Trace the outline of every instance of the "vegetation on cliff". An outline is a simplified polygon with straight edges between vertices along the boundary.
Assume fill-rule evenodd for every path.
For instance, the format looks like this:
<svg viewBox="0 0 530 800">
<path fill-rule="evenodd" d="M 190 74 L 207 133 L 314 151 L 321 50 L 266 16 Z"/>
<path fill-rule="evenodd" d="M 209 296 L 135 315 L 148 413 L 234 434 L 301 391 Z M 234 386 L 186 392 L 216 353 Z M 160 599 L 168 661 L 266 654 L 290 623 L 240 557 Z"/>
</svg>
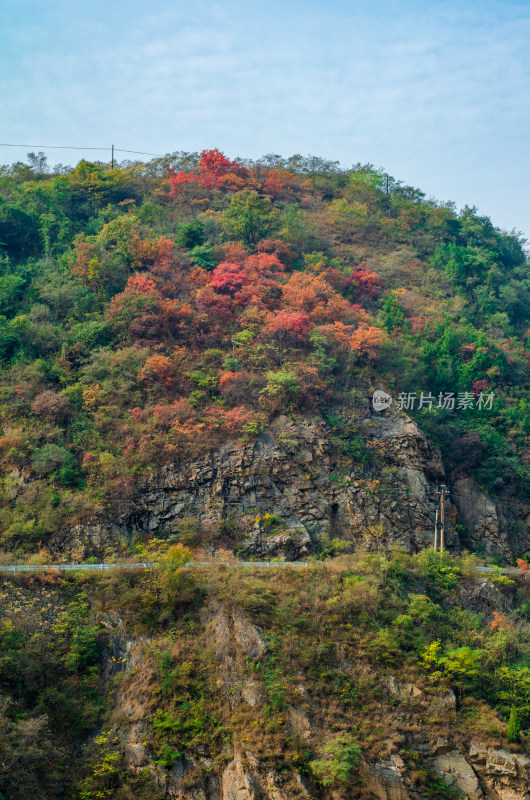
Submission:
<svg viewBox="0 0 530 800">
<path fill-rule="evenodd" d="M 530 283 L 527 260 L 520 236 L 504 233 L 470 207 L 459 212 L 449 203 L 439 203 L 367 164 L 348 169 L 317 159 L 266 157 L 255 163 L 232 161 L 214 150 L 115 167 L 82 161 L 73 169 L 46 170 L 42 159 L 2 169 L 0 176 L 0 361 L 2 493 L 0 536 L 3 549 L 19 552 L 43 549 L 52 533 L 93 516 L 119 513 L 127 504 L 139 475 L 160 464 L 207 452 L 232 436 L 253 440 L 276 413 L 319 409 L 334 425 L 333 408 L 364 379 L 393 393 L 415 393 L 417 409 L 407 410 L 442 449 L 446 460 L 472 474 L 483 488 L 506 499 L 528 500 L 530 405 L 528 378 Z M 341 444 L 362 464 L 371 460 L 365 445 L 352 430 Z M 451 392 L 464 398 L 462 408 L 444 408 L 437 398 Z M 435 399 L 418 410 L 421 391 Z M 483 398 L 494 393 L 491 409 Z"/>
<path fill-rule="evenodd" d="M 425 552 L 413 557 L 399 550 L 383 555 L 361 552 L 348 558 L 304 568 L 246 569 L 216 565 L 194 570 L 177 566 L 185 555 L 182 550 L 158 570 L 122 570 L 103 575 L 34 574 L 6 578 L 2 583 L 0 685 L 2 723 L 0 738 L 0 794 L 8 800 L 63 796 L 87 800 L 163 797 L 199 797 L 201 789 L 219 798 L 230 784 L 234 753 L 239 753 L 247 773 L 275 788 L 278 798 L 370 797 L 374 765 L 394 758 L 404 771 L 409 797 L 449 800 L 462 796 L 458 786 L 450 789 L 435 773 L 433 758 L 441 741 L 466 754 L 472 744 L 523 758 L 530 726 L 530 656 L 528 583 L 499 576 L 489 580 L 476 572 L 473 557 L 458 558 Z M 512 769 L 514 786 L 524 796 L 525 786 Z"/>
</svg>

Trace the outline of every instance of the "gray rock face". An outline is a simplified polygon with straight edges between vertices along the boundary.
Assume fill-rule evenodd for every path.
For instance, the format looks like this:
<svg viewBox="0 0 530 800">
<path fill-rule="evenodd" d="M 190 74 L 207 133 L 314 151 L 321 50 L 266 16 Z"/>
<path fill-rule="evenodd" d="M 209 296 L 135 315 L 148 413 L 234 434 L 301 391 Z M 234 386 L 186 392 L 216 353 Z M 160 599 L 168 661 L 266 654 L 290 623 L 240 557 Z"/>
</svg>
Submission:
<svg viewBox="0 0 530 800">
<path fill-rule="evenodd" d="M 414 768 L 401 757 L 402 752 L 417 752 L 418 765 L 425 767 L 469 800 L 530 800 L 530 757 L 500 748 L 490 747 L 482 742 L 455 743 L 449 724 L 447 736 L 438 734 L 425 737 L 426 728 L 388 738 L 388 754 L 373 763 L 362 758 L 358 772 L 359 785 L 331 791 L 328 796 L 334 800 L 368 796 L 357 790 L 362 789 L 378 800 L 423 800 L 424 795 L 414 779 Z M 167 769 L 155 763 L 148 721 L 153 709 L 145 707 L 141 696 L 120 684 L 115 698 L 120 720 L 111 733 L 118 738 L 129 769 L 138 773 L 147 769 L 156 784 L 170 800 L 287 800 L 294 796 L 306 800 L 318 796 L 297 772 L 292 772 L 287 783 L 285 774 L 277 773 L 268 762 L 256 757 L 251 741 L 244 740 L 227 751 L 227 761 L 213 770 L 211 759 L 206 758 L 200 747 L 187 752 Z M 202 624 L 215 652 L 218 666 L 217 690 L 238 703 L 243 698 L 252 708 L 263 701 L 262 689 L 248 670 L 246 660 L 266 657 L 267 645 L 259 630 L 246 618 L 240 609 L 214 601 L 202 610 Z M 150 640 L 129 638 L 121 619 L 112 613 L 103 612 L 100 619 L 110 633 L 106 657 L 110 667 L 103 673 L 108 681 L 115 673 L 109 664 L 120 661 L 118 669 L 126 672 L 142 667 L 144 648 Z M 290 731 L 309 747 L 323 739 L 318 714 L 310 719 L 306 712 L 311 702 L 317 706 L 319 699 L 307 697 L 304 685 L 299 685 L 299 701 L 285 708 L 285 719 Z M 388 694 L 430 719 L 433 697 L 411 683 L 399 682 L 395 676 L 386 676 Z M 389 721 L 390 728 L 403 719 L 404 708 L 398 705 L 395 714 Z M 439 697 L 448 712 L 455 700 Z"/>
<path fill-rule="evenodd" d="M 471 800 L 481 800 L 484 796 L 478 777 L 470 763 L 456 750 L 437 755 L 432 761 L 432 767 L 444 780 L 447 784 L 461 791 Z"/>
<path fill-rule="evenodd" d="M 371 413 L 367 403 L 360 408 L 343 408 L 338 411 L 354 432 L 338 440 L 334 430 L 319 416 L 277 417 L 252 444 L 232 439 L 219 449 L 194 460 L 171 463 L 152 470 L 140 479 L 135 496 L 126 513 L 119 517 L 98 520 L 78 525 L 56 536 L 51 547 L 64 550 L 82 547 L 86 553 L 101 552 L 106 545 L 126 540 L 134 533 L 176 532 L 183 519 L 195 517 L 203 528 L 218 530 L 224 524 L 242 541 L 243 554 L 265 559 L 277 556 L 290 560 L 302 559 L 317 549 L 318 541 L 336 537 L 349 540 L 354 547 L 376 530 L 382 544 L 397 543 L 413 552 L 432 544 L 436 499 L 434 492 L 436 481 L 445 479 L 440 454 L 413 421 L 394 408 L 379 414 Z M 467 478 L 457 478 L 454 489 L 454 499 L 475 543 L 482 541 L 487 550 L 510 553 L 508 524 L 500 509 Z M 447 547 L 458 549 L 461 543 L 449 525 L 446 535 Z M 357 456 L 346 455 L 351 434 L 364 452 Z"/>
<path fill-rule="evenodd" d="M 508 523 L 504 510 L 489 497 L 482 493 L 471 477 L 460 477 L 453 483 L 453 491 L 455 503 L 461 517 L 468 529 L 470 542 L 475 545 L 482 544 L 486 552 L 502 553 L 510 556 L 511 550 L 508 534 Z"/>
<path fill-rule="evenodd" d="M 228 764 L 223 773 L 222 778 L 222 800 L 256 800 L 261 797 L 261 793 L 258 782 L 251 772 L 245 770 L 242 763 L 242 758 L 240 753 L 236 752 L 232 761 Z"/>
<path fill-rule="evenodd" d="M 474 584 L 470 586 L 461 586 L 458 592 L 450 602 L 454 603 L 459 606 L 475 612 L 491 616 L 493 611 L 498 611 L 503 612 L 508 611 L 510 604 L 509 598 L 498 589 L 491 580 L 485 577 Z"/>
<path fill-rule="evenodd" d="M 371 765 L 364 763 L 361 768 L 361 774 L 367 789 L 371 795 L 379 800 L 411 800 L 416 798 L 416 793 L 410 794 L 408 789 L 403 780 L 402 772 L 400 767 L 403 763 L 399 757 L 394 756 L 393 758 Z"/>
<path fill-rule="evenodd" d="M 444 738 L 439 738 L 434 742 L 417 743 L 413 745 L 422 753 L 426 765 L 449 786 L 462 793 L 467 800 L 530 800 L 530 759 L 523 755 L 513 754 L 503 749 L 488 748 L 481 743 L 474 742 L 466 749 L 457 750 L 453 744 Z M 372 764 L 363 763 L 361 771 L 369 791 L 380 800 L 420 800 L 421 792 L 412 789 L 406 767 L 399 756 L 394 755 L 389 759 Z"/>
<path fill-rule="evenodd" d="M 530 759 L 524 755 L 514 754 L 503 749 L 487 748 L 479 743 L 473 743 L 469 749 L 469 758 L 481 780 L 487 797 L 492 797 L 496 800 L 530 800 Z"/>
</svg>

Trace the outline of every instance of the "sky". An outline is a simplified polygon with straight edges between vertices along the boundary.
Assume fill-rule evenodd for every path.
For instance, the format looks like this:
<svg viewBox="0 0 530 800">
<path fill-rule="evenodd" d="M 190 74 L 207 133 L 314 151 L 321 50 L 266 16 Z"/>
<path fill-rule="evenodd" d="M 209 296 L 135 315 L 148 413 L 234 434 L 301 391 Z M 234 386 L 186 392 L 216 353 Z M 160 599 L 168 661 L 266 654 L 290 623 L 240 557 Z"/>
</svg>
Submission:
<svg viewBox="0 0 530 800">
<path fill-rule="evenodd" d="M 75 164 L 80 157 L 110 159 L 110 146 L 156 154 L 218 147 L 230 157 L 257 158 L 266 153 L 315 155 L 339 161 L 347 167 L 357 162 L 370 163 L 439 200 L 476 206 L 500 228 L 521 231 L 530 241 L 530 46 L 530 2 L 487 0 L 281 0 L 223 0 L 195 0 L 191 3 L 177 0 L 2 0 L 0 7 L 0 144 L 22 144 L 21 148 L 0 146 L 0 164 L 26 159 L 27 152 L 48 145 L 109 148 L 109 152 L 45 150 L 50 163 Z"/>
</svg>

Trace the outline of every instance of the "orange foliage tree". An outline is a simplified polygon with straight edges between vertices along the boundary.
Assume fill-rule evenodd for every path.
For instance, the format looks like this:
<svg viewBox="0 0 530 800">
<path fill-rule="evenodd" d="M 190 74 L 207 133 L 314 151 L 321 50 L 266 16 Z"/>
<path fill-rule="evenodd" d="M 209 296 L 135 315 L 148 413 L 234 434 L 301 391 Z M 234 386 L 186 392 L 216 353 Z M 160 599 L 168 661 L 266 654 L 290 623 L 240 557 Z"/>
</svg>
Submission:
<svg viewBox="0 0 530 800">
<path fill-rule="evenodd" d="M 159 383 L 168 388 L 175 384 L 176 378 L 176 373 L 175 366 L 171 359 L 163 355 L 155 354 L 148 358 L 138 374 L 138 379 L 146 383 L 151 384 Z"/>
</svg>

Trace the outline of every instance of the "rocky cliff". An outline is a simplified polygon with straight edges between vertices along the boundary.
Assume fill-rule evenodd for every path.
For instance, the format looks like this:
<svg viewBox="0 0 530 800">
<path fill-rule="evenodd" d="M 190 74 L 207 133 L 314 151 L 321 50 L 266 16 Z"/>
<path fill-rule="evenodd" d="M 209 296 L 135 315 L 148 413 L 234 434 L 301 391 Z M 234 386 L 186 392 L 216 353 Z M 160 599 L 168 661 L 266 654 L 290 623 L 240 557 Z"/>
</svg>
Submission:
<svg viewBox="0 0 530 800">
<path fill-rule="evenodd" d="M 124 512 L 76 525 L 52 539 L 52 547 L 62 550 L 83 548 L 86 554 L 99 554 L 105 546 L 127 542 L 134 533 L 177 534 L 180 521 L 193 518 L 202 530 L 225 530 L 225 542 L 237 542 L 239 551 L 246 557 L 300 559 L 320 549 L 333 538 L 343 539 L 355 546 L 368 537 L 385 546 L 395 542 L 413 553 L 432 544 L 437 482 L 445 481 L 451 488 L 446 545 L 455 551 L 480 547 L 485 551 L 508 556 L 521 553 L 530 545 L 528 508 L 522 505 L 509 507 L 484 494 L 471 477 L 455 470 L 446 475 L 439 451 L 405 413 L 392 408 L 380 413 L 373 412 L 368 392 L 350 407 L 335 408 L 326 419 L 320 415 L 278 416 L 253 442 L 229 441 L 217 450 L 197 458 L 155 467 L 144 474 Z"/>
<path fill-rule="evenodd" d="M 313 800 L 324 796 L 333 800 L 360 798 L 376 800 L 423 800 L 427 797 L 469 800 L 530 800 L 530 758 L 523 752 L 510 751 L 496 741 L 500 731 L 477 723 L 475 733 L 464 735 L 457 725 L 457 700 L 454 693 L 419 686 L 365 665 L 360 673 L 375 690 L 377 702 L 370 705 L 375 744 L 367 748 L 360 761 L 355 779 L 345 789 L 334 788 L 324 793 L 305 771 L 281 763 L 281 753 L 276 754 L 276 767 L 260 753 L 260 732 L 244 738 L 233 746 L 226 746 L 222 758 L 215 760 L 201 747 L 183 754 L 167 769 L 155 757 L 149 722 L 157 706 L 147 701 L 141 690 L 152 667 L 144 655 L 150 644 L 150 639 L 128 639 L 121 618 L 105 615 L 104 622 L 110 634 L 107 664 L 112 659 L 109 675 L 120 673 L 114 717 L 117 721 L 110 734 L 124 754 L 128 769 L 137 774 L 148 772 L 155 785 L 171 800 Z M 216 687 L 221 702 L 227 704 L 228 714 L 241 715 L 241 708 L 259 711 L 267 700 L 263 685 L 249 667 L 268 655 L 267 639 L 245 616 L 239 608 L 213 601 L 201 611 L 202 624 L 200 633 L 214 652 L 217 675 Z M 284 735 L 304 748 L 317 748 L 327 722 L 325 703 L 312 692 L 307 674 L 294 675 L 297 700 L 284 707 Z M 505 606 L 501 593 L 485 579 L 470 592 L 476 608 L 491 608 L 491 604 Z M 344 660 L 340 670 L 349 675 L 355 671 L 354 664 Z"/>
<path fill-rule="evenodd" d="M 4 699 L 0 715 L 0 793 L 11 800 L 64 797 L 103 800 L 388 800 L 529 800 L 530 764 L 528 749 L 528 661 L 527 583 L 477 573 L 470 558 L 438 557 L 428 551 L 412 556 L 395 549 L 388 560 L 366 552 L 304 567 L 241 567 L 215 563 L 192 569 L 129 569 L 90 574 L 24 573 L 3 578 L 0 589 L 0 686 Z M 520 713 L 522 732 L 508 733 L 511 707 Z"/>
</svg>

